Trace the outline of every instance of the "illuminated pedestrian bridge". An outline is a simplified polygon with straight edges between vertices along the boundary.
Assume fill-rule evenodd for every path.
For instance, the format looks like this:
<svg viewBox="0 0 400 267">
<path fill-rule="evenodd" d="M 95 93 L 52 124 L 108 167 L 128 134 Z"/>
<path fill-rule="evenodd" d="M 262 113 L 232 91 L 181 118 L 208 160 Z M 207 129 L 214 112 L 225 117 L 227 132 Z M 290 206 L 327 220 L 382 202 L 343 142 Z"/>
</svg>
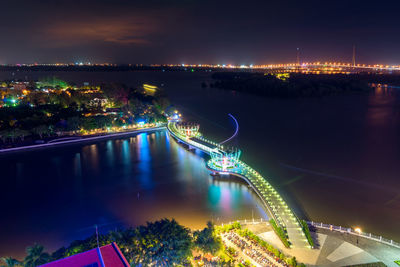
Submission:
<svg viewBox="0 0 400 267">
<path fill-rule="evenodd" d="M 306 237 L 301 223 L 299 219 L 288 206 L 279 194 L 265 178 L 247 164 L 240 160 L 241 150 L 234 148 L 228 148 L 220 143 L 214 142 L 207 139 L 199 133 L 199 124 L 191 124 L 173 121 L 170 121 L 167 126 L 168 132 L 173 137 L 180 143 L 184 144 L 191 149 L 197 149 L 209 155 L 210 159 L 207 162 L 207 168 L 211 170 L 214 175 L 231 175 L 239 177 L 246 181 L 254 191 L 260 198 L 265 208 L 269 215 L 282 230 L 286 232 L 292 246 L 295 247 L 310 247 Z M 237 135 L 238 126 L 234 135 Z"/>
</svg>

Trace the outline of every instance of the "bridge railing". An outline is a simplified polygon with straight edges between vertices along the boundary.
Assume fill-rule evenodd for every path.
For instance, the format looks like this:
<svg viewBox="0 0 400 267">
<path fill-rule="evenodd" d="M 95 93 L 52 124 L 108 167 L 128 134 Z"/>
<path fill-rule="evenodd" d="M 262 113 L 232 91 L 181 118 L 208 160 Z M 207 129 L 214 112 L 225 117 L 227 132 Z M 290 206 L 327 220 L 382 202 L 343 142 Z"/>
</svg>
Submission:
<svg viewBox="0 0 400 267">
<path fill-rule="evenodd" d="M 246 176 L 246 173 L 245 173 L 241 171 L 224 171 L 239 177 L 245 180 L 258 196 L 263 203 L 265 207 L 269 212 L 270 214 L 277 223 L 282 226 L 286 226 L 285 225 L 276 212 L 273 205 L 271 204 L 269 200 L 264 198 L 262 194 L 256 187 L 250 177 Z M 207 165 L 210 169 L 219 171 L 214 167 L 216 166 L 212 166 L 211 162 L 208 162 Z M 223 169 L 219 169 L 220 172 Z"/>
<path fill-rule="evenodd" d="M 247 168 L 249 173 L 250 173 L 256 177 L 259 176 L 261 179 L 273 193 L 277 195 L 277 198 L 283 201 L 282 197 L 279 194 L 271 185 L 268 181 L 255 170 L 245 163 L 241 161 L 240 162 L 241 165 L 242 163 L 243 167 Z M 297 221 L 298 226 L 301 228 L 301 225 L 300 220 L 294 213 L 287 205 L 284 201 L 286 207 L 290 210 L 290 213 Z M 285 225 L 280 219 L 277 221 L 280 225 L 281 224 Z M 274 208 L 272 205 L 272 210 L 274 210 Z M 275 215 L 275 211 L 273 211 L 274 213 Z M 280 217 L 278 216 L 277 216 L 278 218 Z"/>
<path fill-rule="evenodd" d="M 331 224 L 327 224 L 309 221 L 307 223 L 311 226 L 318 228 L 325 229 L 332 231 L 340 232 L 362 237 L 395 247 L 400 248 L 400 243 L 390 239 L 384 238 L 385 237 L 375 235 L 370 233 L 358 232 L 351 228 L 348 228 L 340 226 L 336 226 Z"/>
<path fill-rule="evenodd" d="M 199 143 L 193 141 L 188 138 L 180 133 L 176 128 L 175 124 L 173 122 L 169 122 L 167 125 L 167 127 L 172 135 L 176 137 L 178 139 L 190 146 L 190 145 L 198 148 L 207 153 L 211 153 L 212 149 Z M 205 139 L 199 138 L 200 139 L 204 140 L 202 141 L 207 141 L 211 144 L 213 144 L 212 142 Z"/>
<path fill-rule="evenodd" d="M 231 224 L 235 222 L 239 222 L 242 225 L 249 225 L 264 224 L 269 225 L 269 221 L 268 220 L 263 218 L 258 218 L 260 219 L 252 218 L 254 219 L 249 219 L 230 221 L 227 223 L 224 223 L 226 224 Z M 223 222 L 222 225 L 224 225 L 224 224 Z"/>
<path fill-rule="evenodd" d="M 257 185 L 259 185 L 260 181 L 266 186 L 264 189 L 270 191 L 271 194 L 275 194 L 278 199 L 283 202 L 285 207 L 289 210 L 291 215 L 297 222 L 298 227 L 301 228 L 300 220 L 298 218 L 289 208 L 277 191 L 272 187 L 268 181 L 255 170 L 251 167 L 242 161 L 238 160 L 237 162 L 240 167 L 236 170 L 226 171 L 234 175 L 238 175 L 245 179 L 253 189 L 259 196 L 275 220 L 279 225 L 284 227 L 286 226 L 284 222 L 276 212 L 276 208 L 271 202 L 268 198 L 263 197 L 263 193 L 257 189 Z M 208 163 L 209 168 L 214 169 L 216 168 L 209 163 Z"/>
</svg>

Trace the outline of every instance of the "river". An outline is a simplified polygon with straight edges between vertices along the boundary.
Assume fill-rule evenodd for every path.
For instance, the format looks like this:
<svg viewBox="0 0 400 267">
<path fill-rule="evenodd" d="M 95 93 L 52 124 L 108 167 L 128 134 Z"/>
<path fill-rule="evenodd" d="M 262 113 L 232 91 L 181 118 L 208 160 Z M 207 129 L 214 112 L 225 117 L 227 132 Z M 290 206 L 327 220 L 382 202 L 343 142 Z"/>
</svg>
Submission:
<svg viewBox="0 0 400 267">
<path fill-rule="evenodd" d="M 200 82 L 210 80 L 210 73 L 198 72 L 97 72 L 32 72 L 0 73 L 1 79 L 14 77 L 32 79 L 54 75 L 63 79 L 80 83 L 84 82 L 117 81 L 136 86 L 142 83 L 155 83 L 165 88 L 171 100 L 187 119 L 200 122 L 202 133 L 216 140 L 224 140 L 235 130 L 227 114 L 234 114 L 240 125 L 239 135 L 231 144 L 242 148 L 242 159 L 257 170 L 271 182 L 300 217 L 347 227 L 360 227 L 364 231 L 400 240 L 400 232 L 398 228 L 400 201 L 398 190 L 400 183 L 398 176 L 400 172 L 400 95 L 397 89 L 377 89 L 369 95 L 335 96 L 320 98 L 294 99 L 272 99 L 202 87 Z M 150 134 L 142 134 L 129 138 L 13 155 L 0 158 L 1 180 L 0 207 L 2 211 L 0 234 L 0 255 L 22 256 L 24 248 L 34 242 L 42 243 L 51 250 L 93 233 L 93 225 L 99 224 L 101 231 L 138 224 L 164 217 L 174 217 L 181 223 L 193 228 L 200 228 L 209 220 L 220 222 L 238 218 L 266 217 L 256 196 L 243 184 L 235 182 L 214 181 L 204 166 L 205 155 L 190 152 L 179 146 L 164 131 Z"/>
</svg>

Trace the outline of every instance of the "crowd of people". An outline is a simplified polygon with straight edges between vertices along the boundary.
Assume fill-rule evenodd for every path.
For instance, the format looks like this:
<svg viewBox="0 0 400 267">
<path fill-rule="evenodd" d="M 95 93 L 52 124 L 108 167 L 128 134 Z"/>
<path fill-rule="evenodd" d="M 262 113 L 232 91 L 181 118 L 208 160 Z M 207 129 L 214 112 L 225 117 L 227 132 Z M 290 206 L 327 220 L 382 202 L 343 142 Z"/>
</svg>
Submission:
<svg viewBox="0 0 400 267">
<path fill-rule="evenodd" d="M 208 257 L 205 255 L 198 255 L 193 258 L 195 262 L 199 263 L 201 262 L 203 267 L 212 267 L 221 266 L 220 262 L 220 258 L 217 256 L 213 257 L 215 256 Z"/>
<path fill-rule="evenodd" d="M 234 230 L 228 232 L 223 234 L 223 237 L 227 239 L 238 247 L 243 253 L 262 266 L 270 266 L 275 267 L 282 266 L 287 267 L 291 266 L 264 248 L 258 245 L 255 241 L 239 236 Z"/>
</svg>

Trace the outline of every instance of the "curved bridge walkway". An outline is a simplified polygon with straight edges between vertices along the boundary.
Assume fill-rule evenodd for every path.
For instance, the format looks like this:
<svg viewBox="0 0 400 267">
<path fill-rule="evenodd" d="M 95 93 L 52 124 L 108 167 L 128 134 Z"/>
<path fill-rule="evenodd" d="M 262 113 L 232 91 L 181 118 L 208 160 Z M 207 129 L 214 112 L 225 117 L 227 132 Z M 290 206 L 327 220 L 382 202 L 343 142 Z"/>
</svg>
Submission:
<svg viewBox="0 0 400 267">
<path fill-rule="evenodd" d="M 289 240 L 293 247 L 299 248 L 306 247 L 310 247 L 298 219 L 275 189 L 269 184 L 265 178 L 245 163 L 239 160 L 234 168 L 229 169 L 229 171 L 224 170 L 214 165 L 210 160 L 207 164 L 207 167 L 212 170 L 218 172 L 222 172 L 237 176 L 247 181 L 247 182 L 259 196 L 265 207 L 279 225 L 287 229 Z M 169 122 L 167 127 L 170 134 L 180 142 L 184 143 L 190 147 L 196 148 L 208 154 L 216 150 L 223 150 L 223 147 L 211 141 L 202 138 L 201 141 L 210 145 L 208 146 L 195 141 L 180 134 L 176 127 L 175 122 Z"/>
</svg>

